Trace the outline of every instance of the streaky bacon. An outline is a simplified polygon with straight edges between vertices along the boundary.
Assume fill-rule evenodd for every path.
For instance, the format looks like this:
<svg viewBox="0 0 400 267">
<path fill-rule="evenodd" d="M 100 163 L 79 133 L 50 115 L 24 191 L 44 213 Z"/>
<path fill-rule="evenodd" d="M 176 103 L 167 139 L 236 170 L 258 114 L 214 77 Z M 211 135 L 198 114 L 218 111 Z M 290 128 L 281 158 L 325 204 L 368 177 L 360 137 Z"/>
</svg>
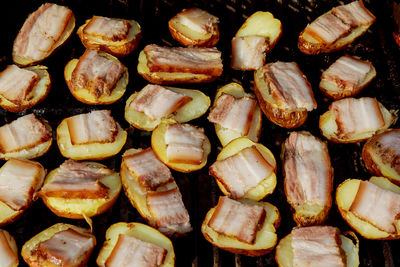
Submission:
<svg viewBox="0 0 400 267">
<path fill-rule="evenodd" d="M 332 9 L 332 13 L 339 18 L 345 23 L 349 25 L 354 28 L 365 25 L 371 25 L 375 21 L 375 17 L 370 11 L 366 9 L 362 1 L 358 0 L 345 5 L 341 5 Z"/>
<path fill-rule="evenodd" d="M 205 34 L 209 34 L 214 32 L 216 25 L 219 21 L 218 18 L 203 10 L 198 8 L 192 8 L 188 9 L 185 9 L 181 12 L 176 15 L 174 19 L 179 23 L 185 26 L 194 31 Z"/>
<path fill-rule="evenodd" d="M 248 70 L 255 70 L 263 66 L 265 59 L 265 52 L 268 48 L 268 43 L 267 38 L 260 36 L 253 35 L 255 36 L 235 37 L 232 40 L 232 59 L 231 66 L 233 69 Z"/>
<path fill-rule="evenodd" d="M 121 41 L 127 39 L 129 31 L 131 27 L 131 24 L 124 20 L 119 19 L 115 19 L 101 16 L 93 16 L 90 20 L 88 24 L 84 27 L 83 32 L 88 35 L 91 36 L 102 39 L 106 41 Z"/>
<path fill-rule="evenodd" d="M 329 13 L 319 17 L 305 28 L 304 32 L 310 35 L 315 39 L 322 43 L 329 45 L 335 43 L 339 39 L 349 34 L 351 27 L 343 22 L 342 20 L 331 13 Z"/>
<path fill-rule="evenodd" d="M 372 147 L 372 152 L 375 156 L 380 158 L 384 164 L 388 164 L 400 175 L 400 129 L 394 129 L 381 134 L 376 140 Z"/>
<path fill-rule="evenodd" d="M 13 266 L 17 266 L 18 260 L 18 256 L 13 250 L 8 239 L 4 230 L 0 230 L 0 261 L 3 267 L 4 266 L 8 266 L 6 267 Z"/>
</svg>

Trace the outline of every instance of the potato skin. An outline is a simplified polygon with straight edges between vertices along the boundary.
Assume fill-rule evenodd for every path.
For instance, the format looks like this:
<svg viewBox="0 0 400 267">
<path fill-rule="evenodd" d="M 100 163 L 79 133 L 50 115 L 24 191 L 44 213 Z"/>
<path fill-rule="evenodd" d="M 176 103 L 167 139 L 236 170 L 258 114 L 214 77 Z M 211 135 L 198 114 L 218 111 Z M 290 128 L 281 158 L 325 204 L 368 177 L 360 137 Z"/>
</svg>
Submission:
<svg viewBox="0 0 400 267">
<path fill-rule="evenodd" d="M 173 38 L 181 44 L 185 46 L 207 47 L 213 47 L 218 43 L 220 34 L 219 31 L 218 26 L 215 30 L 212 35 L 209 39 L 201 40 L 194 40 L 188 37 L 179 31 L 175 28 L 174 28 L 171 20 L 175 18 L 172 18 L 168 23 L 169 30 Z"/>
</svg>

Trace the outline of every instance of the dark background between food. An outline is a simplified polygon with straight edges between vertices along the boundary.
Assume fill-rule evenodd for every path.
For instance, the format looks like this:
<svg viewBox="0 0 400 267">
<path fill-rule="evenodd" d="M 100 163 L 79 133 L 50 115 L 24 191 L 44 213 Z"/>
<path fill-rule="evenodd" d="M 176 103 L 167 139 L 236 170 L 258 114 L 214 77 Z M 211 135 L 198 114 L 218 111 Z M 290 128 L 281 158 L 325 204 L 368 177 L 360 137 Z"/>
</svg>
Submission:
<svg viewBox="0 0 400 267">
<path fill-rule="evenodd" d="M 214 1 L 171 1 L 85 0 L 70 1 L 52 1 L 69 7 L 75 14 L 77 27 L 94 15 L 99 15 L 137 20 L 142 27 L 143 37 L 138 50 L 120 60 L 129 68 L 130 80 L 124 97 L 110 106 L 96 106 L 80 103 L 71 95 L 63 78 L 63 68 L 70 59 L 79 57 L 85 50 L 75 31 L 70 39 L 56 52 L 41 64 L 47 66 L 52 79 L 51 93 L 41 104 L 27 111 L 16 114 L 0 110 L 0 125 L 11 121 L 22 115 L 32 112 L 47 119 L 53 128 L 53 133 L 63 118 L 97 109 L 111 109 L 114 117 L 129 133 L 127 142 L 121 153 L 102 162 L 118 171 L 122 152 L 131 147 L 150 147 L 150 133 L 132 129 L 123 117 L 125 100 L 134 92 L 144 87 L 147 83 L 136 71 L 138 53 L 144 46 L 151 43 L 178 46 L 169 34 L 167 21 L 182 9 L 196 6 L 204 9 L 219 17 L 221 37 L 217 47 L 223 52 L 224 71 L 222 76 L 213 83 L 193 85 L 181 85 L 177 87 L 200 89 L 213 99 L 216 89 L 232 81 L 240 82 L 248 92 L 253 88 L 253 72 L 234 71 L 230 69 L 230 40 L 247 17 L 257 10 L 270 11 L 282 22 L 283 34 L 276 46 L 266 57 L 266 62 L 283 61 L 296 61 L 311 83 L 318 103 L 318 109 L 310 113 L 307 122 L 296 130 L 306 130 L 323 139 L 318 128 L 318 117 L 327 110 L 330 101 L 322 96 L 318 88 L 320 73 L 340 56 L 347 53 L 372 61 L 377 71 L 377 78 L 359 95 L 375 97 L 390 109 L 398 109 L 400 105 L 400 85 L 399 50 L 392 37 L 393 29 L 391 3 L 381 0 L 367 0 L 366 5 L 378 19 L 365 34 L 346 49 L 335 53 L 310 56 L 303 55 L 297 48 L 297 36 L 309 22 L 333 7 L 350 1 L 295 0 L 255 1 L 246 0 Z M 183 195 L 185 204 L 189 211 L 194 231 L 185 237 L 173 239 L 177 266 L 277 266 L 274 259 L 274 251 L 264 256 L 254 258 L 235 255 L 215 248 L 204 239 L 200 231 L 201 224 L 207 211 L 216 204 L 220 192 L 213 178 L 208 175 L 208 166 L 214 162 L 221 147 L 214 130 L 205 116 L 190 123 L 202 126 L 213 145 L 207 166 L 202 170 L 188 174 L 172 172 Z M 37 9 L 43 1 L 4 0 L 0 9 L 1 40 L 0 45 L 0 69 L 11 63 L 12 43 L 28 14 Z M 265 199 L 278 207 L 282 217 L 281 225 L 277 231 L 279 239 L 288 234 L 294 225 L 283 190 L 283 178 L 281 174 L 280 147 L 289 131 L 274 125 L 263 116 L 263 128 L 260 142 L 273 151 L 278 163 L 278 185 L 273 194 Z M 4 227 L 16 238 L 19 250 L 28 239 L 55 223 L 64 222 L 87 227 L 86 221 L 61 218 L 54 215 L 39 199 L 15 222 Z M 369 179 L 370 175 L 365 168 L 360 155 L 363 144 L 328 144 L 335 175 L 334 180 L 335 187 L 347 178 Z M 106 229 L 112 224 L 118 222 L 145 222 L 122 193 L 112 209 L 92 219 L 97 240 L 97 245 L 87 266 L 96 266 L 95 259 L 103 243 Z M 400 241 L 371 241 L 360 238 L 360 266 L 400 266 Z M 48 171 L 57 168 L 65 159 L 60 155 L 55 139 L 49 153 L 38 159 Z M 337 226 L 343 231 L 351 230 L 349 226 L 345 223 L 334 205 L 326 224 Z M 26 266 L 21 257 L 21 266 Z M 399 128 L 398 122 L 393 128 Z"/>
</svg>

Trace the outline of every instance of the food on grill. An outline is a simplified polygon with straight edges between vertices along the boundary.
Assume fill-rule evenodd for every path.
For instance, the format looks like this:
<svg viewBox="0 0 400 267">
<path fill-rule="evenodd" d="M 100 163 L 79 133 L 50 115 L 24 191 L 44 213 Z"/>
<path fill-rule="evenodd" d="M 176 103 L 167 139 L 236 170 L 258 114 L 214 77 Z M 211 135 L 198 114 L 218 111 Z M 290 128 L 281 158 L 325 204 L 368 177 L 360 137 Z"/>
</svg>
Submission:
<svg viewBox="0 0 400 267">
<path fill-rule="evenodd" d="M 330 141 L 338 143 L 353 143 L 362 141 L 367 139 L 374 135 L 378 131 L 386 129 L 394 122 L 397 116 L 394 111 L 389 111 L 378 101 L 374 98 L 366 97 L 357 99 L 355 98 L 347 98 L 335 101 L 329 106 L 329 110 L 320 116 L 319 127 L 323 135 Z"/>
<path fill-rule="evenodd" d="M 57 141 L 61 154 L 65 157 L 77 160 L 94 159 L 98 160 L 108 158 L 118 153 L 124 145 L 127 137 L 127 132 L 123 130 L 117 122 L 113 118 L 108 110 L 97 110 L 89 113 L 81 114 L 64 119 L 57 128 Z"/>
<path fill-rule="evenodd" d="M 272 250 L 276 244 L 277 238 L 275 231 L 280 222 L 280 215 L 278 209 L 270 203 L 264 202 L 257 202 L 249 200 L 243 200 L 237 201 L 224 197 L 220 197 L 218 205 L 208 211 L 201 228 L 203 234 L 206 239 L 215 246 L 221 249 L 237 254 L 241 254 L 249 256 L 260 256 L 266 254 Z"/>
<path fill-rule="evenodd" d="M 216 162 L 211 165 L 209 170 L 211 175 L 215 178 L 219 187 L 224 194 L 235 199 L 249 199 L 259 201 L 274 191 L 276 184 L 276 162 L 274 157 L 270 150 L 261 144 L 255 143 L 244 137 L 242 137 L 234 140 L 224 147 L 218 155 Z"/>
<path fill-rule="evenodd" d="M 43 183 L 46 172 L 42 165 L 40 163 L 28 160 L 9 159 L 0 169 L 0 225 L 5 225 L 14 221 L 26 210 L 27 210 L 36 199 L 36 195 Z"/>
<path fill-rule="evenodd" d="M 90 19 L 86 20 L 85 24 L 79 27 L 77 32 L 84 46 L 88 49 L 100 50 L 118 57 L 122 57 L 127 55 L 137 48 L 142 36 L 141 27 L 135 20 L 128 20 L 116 18 L 111 18 L 99 16 L 94 16 Z"/>
<path fill-rule="evenodd" d="M 215 98 L 213 106 L 208 117 L 209 121 L 214 123 L 216 133 L 223 147 L 233 140 L 240 137 L 246 137 L 255 142 L 258 142 L 261 132 L 262 120 L 262 116 L 260 108 L 253 94 L 247 93 L 244 90 L 242 86 L 236 83 L 230 83 L 218 89 Z"/>
<path fill-rule="evenodd" d="M 282 26 L 280 20 L 276 19 L 270 12 L 266 12 L 258 11 L 251 15 L 240 28 L 232 40 L 232 55 L 231 66 L 233 69 L 246 70 L 255 70 L 263 66 L 265 62 L 265 54 L 272 50 L 282 33 Z"/>
<path fill-rule="evenodd" d="M 0 106 L 6 110 L 13 112 L 19 112 L 31 108 L 44 100 L 50 91 L 51 83 L 50 75 L 47 71 L 47 67 L 43 66 L 37 66 L 24 68 L 20 68 L 15 65 L 10 65 L 0 73 Z"/>
<path fill-rule="evenodd" d="M 219 31 L 218 27 L 219 19 L 206 11 L 198 8 L 191 8 L 189 9 L 184 9 L 179 13 L 169 20 L 168 24 L 170 32 L 173 38 L 181 44 L 185 46 L 214 47 L 218 43 L 219 39 Z"/>
<path fill-rule="evenodd" d="M 22 248 L 21 254 L 26 263 L 31 266 L 43 267 L 60 266 L 76 267 L 85 266 L 96 243 L 96 238 L 86 229 L 72 225 L 62 223 L 58 223 L 37 234 L 25 243 Z"/>
<path fill-rule="evenodd" d="M 202 168 L 206 165 L 208 156 L 211 150 L 211 145 L 209 140 L 204 133 L 204 129 L 193 126 L 189 124 L 184 124 L 174 123 L 170 124 L 166 123 L 161 123 L 153 132 L 151 138 L 151 144 L 154 152 L 161 161 L 169 167 L 177 171 L 184 172 L 186 173 L 198 170 Z"/>
<path fill-rule="evenodd" d="M 351 238 L 346 237 L 345 235 L 341 234 L 338 228 L 329 226 L 311 226 L 309 227 L 294 228 L 291 233 L 282 239 L 280 241 L 276 248 L 276 253 L 275 258 L 279 267 L 292 267 L 297 266 L 318 267 L 322 266 L 349 267 L 359 267 L 359 246 L 357 237 L 352 233 L 350 231 Z M 355 244 L 352 240 L 352 239 L 356 240 Z"/>
<path fill-rule="evenodd" d="M 349 179 L 344 182 L 337 188 L 336 195 L 336 202 L 340 212 L 345 221 L 347 221 L 351 227 L 364 237 L 368 239 L 396 239 L 400 238 L 399 220 L 400 210 L 400 188 L 392 183 L 387 179 L 383 177 L 373 177 L 368 181 L 363 181 L 356 179 Z"/>
<path fill-rule="evenodd" d="M 311 86 L 306 77 L 295 62 L 279 62 L 266 64 L 258 69 L 255 73 L 255 92 L 262 110 L 269 120 L 278 125 L 285 128 L 295 128 L 301 126 L 306 120 L 309 112 L 318 107 L 314 97 Z"/>
<path fill-rule="evenodd" d="M 362 0 L 357 0 L 348 4 L 335 7 L 319 17 L 306 27 L 302 33 L 301 31 L 298 41 L 298 46 L 301 51 L 306 54 L 311 55 L 322 53 L 327 53 L 342 49 L 353 42 L 357 38 L 366 32 L 369 27 L 375 22 L 375 16 L 368 10 L 365 7 Z"/>
<path fill-rule="evenodd" d="M 175 255 L 172 242 L 165 236 L 156 230 L 150 227 L 140 223 L 129 223 L 121 222 L 111 225 L 107 230 L 103 246 L 97 258 L 97 264 L 101 267 L 140 266 L 147 267 L 157 266 L 164 267 L 175 267 Z"/>
<path fill-rule="evenodd" d="M 78 59 L 73 59 L 69 61 L 64 70 L 64 77 L 72 95 L 78 100 L 84 103 L 91 104 L 109 104 L 113 103 L 122 97 L 128 84 L 129 77 L 127 68 L 116 58 L 109 54 L 103 52 L 90 49 L 87 49 L 85 53 Z"/>
<path fill-rule="evenodd" d="M 322 224 L 327 218 L 329 212 L 332 205 L 333 171 L 328 151 L 327 144 L 312 135 L 308 132 L 291 132 L 282 147 L 282 155 L 285 192 L 289 203 L 295 211 L 293 217 L 296 223 L 301 226 L 305 226 Z"/>
<path fill-rule="evenodd" d="M 71 160 L 67 160 L 56 169 L 51 171 L 46 178 L 43 186 L 39 194 L 46 206 L 58 216 L 62 217 L 78 219 L 93 217 L 106 211 L 115 203 L 121 190 L 121 181 L 118 173 L 113 171 L 101 164 L 93 162 L 79 162 Z"/>
<path fill-rule="evenodd" d="M 221 52 L 214 48 L 203 48 L 189 47 L 185 48 L 179 47 L 164 47 L 153 44 L 146 46 L 139 54 L 138 66 L 137 69 L 139 74 L 149 82 L 159 84 L 196 83 L 210 82 L 213 81 L 222 74 L 223 68 L 221 56 Z"/>
<path fill-rule="evenodd" d="M 0 261 L 2 265 L 2 266 L 11 267 L 17 267 L 19 263 L 18 254 L 18 248 L 15 241 L 14 237 L 10 235 L 7 231 L 0 229 Z"/>
<path fill-rule="evenodd" d="M 11 122 L 0 127 L 0 158 L 3 159 L 17 158 L 22 159 L 32 159 L 41 156 L 47 152 L 52 144 L 52 131 L 50 125 L 44 120 L 38 118 L 32 113 L 21 117 Z"/>
<path fill-rule="evenodd" d="M 36 64 L 51 55 L 53 51 L 63 44 L 70 36 L 75 26 L 75 18 L 71 10 L 66 7 L 50 3 L 44 3 L 34 12 L 30 14 L 20 30 L 14 42 L 12 54 L 13 60 L 17 65 L 24 66 Z"/>
<path fill-rule="evenodd" d="M 157 85 L 147 84 L 142 90 L 131 95 L 126 102 L 125 111 L 125 119 L 136 128 L 148 131 L 153 131 L 163 120 L 174 121 L 181 123 L 187 122 L 203 115 L 207 110 L 210 105 L 210 98 L 200 91 L 196 90 L 183 89 L 172 87 L 165 87 Z"/>
<path fill-rule="evenodd" d="M 366 142 L 363 148 L 362 155 L 365 165 L 372 175 L 380 176 L 384 176 L 391 180 L 393 183 L 400 184 L 400 129 L 392 129 L 379 134 L 374 136 Z"/>
</svg>

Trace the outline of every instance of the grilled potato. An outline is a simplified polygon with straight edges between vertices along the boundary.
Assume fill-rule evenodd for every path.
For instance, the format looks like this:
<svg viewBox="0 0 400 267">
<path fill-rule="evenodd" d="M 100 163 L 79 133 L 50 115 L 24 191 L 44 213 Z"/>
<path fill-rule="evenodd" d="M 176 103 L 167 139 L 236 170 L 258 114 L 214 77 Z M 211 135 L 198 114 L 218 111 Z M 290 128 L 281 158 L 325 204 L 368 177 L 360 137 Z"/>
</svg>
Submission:
<svg viewBox="0 0 400 267">
<path fill-rule="evenodd" d="M 171 267 L 175 266 L 175 255 L 172 242 L 164 235 L 155 229 L 146 225 L 139 223 L 131 223 L 119 222 L 121 223 L 116 223 L 110 226 L 107 230 L 104 243 L 100 251 L 96 261 L 100 267 L 106 267 L 106 262 L 117 242 L 120 234 L 128 235 L 139 239 L 146 242 L 152 243 L 161 247 L 167 250 L 167 253 L 165 257 L 164 262 L 160 267 Z"/>
<path fill-rule="evenodd" d="M 14 237 L 7 232 L 7 231 L 0 229 L 0 242 L 7 242 L 7 244 L 2 245 L 3 249 L 1 249 L 2 259 L 3 263 L 2 261 L 3 266 L 10 267 L 16 267 L 19 265 L 18 252 L 18 248 L 16 243 Z M 9 254 L 6 256 L 4 255 Z M 6 264 L 8 265 L 3 265 Z"/>
</svg>

